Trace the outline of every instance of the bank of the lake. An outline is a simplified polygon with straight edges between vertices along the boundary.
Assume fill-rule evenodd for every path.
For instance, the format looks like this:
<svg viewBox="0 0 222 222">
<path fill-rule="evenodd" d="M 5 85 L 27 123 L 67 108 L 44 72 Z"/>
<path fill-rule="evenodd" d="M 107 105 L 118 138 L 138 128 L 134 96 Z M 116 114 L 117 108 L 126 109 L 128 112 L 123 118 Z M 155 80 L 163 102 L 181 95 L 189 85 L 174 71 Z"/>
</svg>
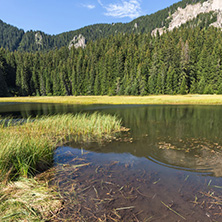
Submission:
<svg viewBox="0 0 222 222">
<path fill-rule="evenodd" d="M 139 96 L 72 96 L 44 97 L 8 97 L 0 98 L 0 104 L 6 102 L 18 102 L 39 103 L 53 103 L 76 104 L 81 104 L 85 105 L 92 104 L 189 104 L 212 105 L 222 105 L 222 95 L 201 95 L 197 94 L 195 95 L 161 95 Z"/>
<path fill-rule="evenodd" d="M 53 165 L 53 154 L 58 144 L 62 144 L 69 141 L 88 142 L 94 141 L 99 142 L 111 140 L 114 135 L 124 129 L 121 125 L 121 120 L 114 116 L 95 113 L 93 114 L 77 114 L 75 115 L 69 114 L 41 117 L 33 120 L 29 119 L 21 124 L 16 123 L 12 120 L 1 120 L 0 131 L 0 141 L 1 145 L 0 154 L 0 184 L 1 188 L 0 195 L 0 221 L 26 220 L 25 219 L 41 220 L 46 219 L 43 217 L 50 217 L 53 215 L 47 213 L 56 211 L 62 206 L 55 194 L 51 193 L 45 183 L 40 183 L 31 179 L 24 180 L 19 178 L 30 178 L 38 173 L 44 171 Z M 46 213 L 45 205 L 54 207 L 53 210 L 49 207 Z M 17 182 L 10 183 L 13 179 Z"/>
</svg>

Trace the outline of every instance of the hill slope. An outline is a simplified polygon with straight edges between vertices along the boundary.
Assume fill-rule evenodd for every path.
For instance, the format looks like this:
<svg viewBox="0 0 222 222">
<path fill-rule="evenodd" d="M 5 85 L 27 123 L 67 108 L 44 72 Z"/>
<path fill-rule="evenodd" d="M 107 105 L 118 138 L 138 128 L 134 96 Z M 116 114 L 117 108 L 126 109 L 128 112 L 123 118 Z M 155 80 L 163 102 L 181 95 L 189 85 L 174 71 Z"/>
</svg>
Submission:
<svg viewBox="0 0 222 222">
<path fill-rule="evenodd" d="M 207 3 L 213 5 L 212 10 L 215 11 L 216 9 L 218 14 L 218 8 L 222 8 L 219 0 L 183 0 L 169 7 L 150 15 L 142 16 L 136 19 L 129 23 L 98 24 L 87 26 L 83 28 L 73 31 L 62 33 L 58 35 L 47 35 L 46 33 L 39 31 L 29 31 L 25 33 L 23 30 L 17 28 L 7 24 L 0 20 L 0 47 L 7 48 L 11 51 L 15 50 L 24 51 L 30 51 L 49 50 L 57 48 L 61 48 L 63 46 L 68 46 L 74 37 L 74 36 L 82 34 L 86 39 L 88 41 L 92 40 L 93 41 L 97 39 L 107 37 L 110 35 L 114 35 L 118 33 L 150 33 L 155 29 L 164 27 L 172 29 L 174 28 L 172 24 L 173 16 L 177 13 L 178 15 L 178 9 L 179 7 L 179 12 L 185 9 L 189 6 L 192 10 L 193 5 L 198 4 L 199 7 L 202 3 L 206 4 Z M 186 22 L 180 22 L 180 21 L 176 23 L 182 24 Z M 199 13 L 192 17 L 193 20 Z M 206 13 L 210 13 L 209 9 Z"/>
</svg>

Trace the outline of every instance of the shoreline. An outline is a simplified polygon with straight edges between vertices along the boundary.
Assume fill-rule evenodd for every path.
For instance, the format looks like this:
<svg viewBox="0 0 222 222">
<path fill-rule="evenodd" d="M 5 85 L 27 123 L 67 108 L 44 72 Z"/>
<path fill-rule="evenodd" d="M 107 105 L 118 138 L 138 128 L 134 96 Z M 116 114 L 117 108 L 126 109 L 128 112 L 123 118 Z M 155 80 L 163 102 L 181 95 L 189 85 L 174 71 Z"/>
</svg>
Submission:
<svg viewBox="0 0 222 222">
<path fill-rule="evenodd" d="M 140 96 L 59 96 L 53 97 L 55 96 L 49 97 L 48 96 L 42 97 L 0 97 L 0 105 L 4 105 L 4 103 L 8 103 L 12 104 L 17 103 L 46 103 L 69 104 L 76 104 L 81 105 L 100 104 L 121 105 L 128 104 L 162 104 L 171 105 L 169 104 L 176 105 L 190 105 L 188 104 L 197 105 L 222 105 L 222 95 L 204 95 L 195 94 L 191 95 L 162 95 Z"/>
<path fill-rule="evenodd" d="M 4 121 L 0 127 L 0 140 L 2 147 L 0 151 L 0 221 L 6 221 L 25 220 L 46 221 L 50 220 L 62 207 L 62 201 L 58 194 L 53 187 L 49 187 L 47 181 L 36 180 L 34 176 L 42 172 L 45 172 L 53 166 L 53 155 L 54 151 L 58 146 L 58 144 L 63 144 L 69 141 L 74 141 L 82 143 L 93 142 L 93 141 L 100 142 L 112 140 L 114 136 L 122 131 L 127 130 L 121 125 L 121 120 L 114 116 L 95 113 L 93 114 L 79 114 L 73 115 L 69 114 L 57 115 L 39 118 L 35 121 L 28 120 L 24 125 L 15 125 L 10 123 L 5 126 Z"/>
</svg>

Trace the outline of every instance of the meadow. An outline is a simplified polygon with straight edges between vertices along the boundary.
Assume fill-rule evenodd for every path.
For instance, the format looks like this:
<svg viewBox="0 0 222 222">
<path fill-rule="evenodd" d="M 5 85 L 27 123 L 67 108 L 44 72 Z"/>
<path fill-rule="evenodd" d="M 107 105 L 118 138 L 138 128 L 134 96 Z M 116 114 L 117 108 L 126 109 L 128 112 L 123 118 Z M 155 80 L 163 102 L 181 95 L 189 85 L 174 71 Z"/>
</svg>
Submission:
<svg viewBox="0 0 222 222">
<path fill-rule="evenodd" d="M 194 95 L 188 94 L 190 95 L 162 95 L 140 96 L 62 96 L 54 97 L 56 96 L 48 97 L 8 97 L 0 98 L 0 103 L 7 102 L 15 102 L 48 103 L 53 103 L 76 104 L 81 104 L 85 105 L 92 104 L 191 104 L 214 105 L 222 105 L 222 95 L 200 95 L 198 94 Z"/>
</svg>

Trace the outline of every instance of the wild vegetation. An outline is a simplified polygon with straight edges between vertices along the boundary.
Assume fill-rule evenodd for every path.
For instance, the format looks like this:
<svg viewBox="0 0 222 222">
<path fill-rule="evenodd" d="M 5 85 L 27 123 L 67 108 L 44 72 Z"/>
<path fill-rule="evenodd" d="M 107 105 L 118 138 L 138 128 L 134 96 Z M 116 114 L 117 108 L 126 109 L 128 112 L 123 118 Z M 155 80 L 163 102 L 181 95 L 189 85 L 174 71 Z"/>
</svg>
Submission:
<svg viewBox="0 0 222 222">
<path fill-rule="evenodd" d="M 64 143 L 67 141 L 98 141 L 110 139 L 113 133 L 121 131 L 121 121 L 114 116 L 104 115 L 95 113 L 91 115 L 84 114 L 70 115 L 72 114 L 51 116 L 38 118 L 37 120 L 18 125 L 14 125 L 13 122 L 2 121 L 2 125 L 0 129 L 0 140 L 1 144 L 0 155 L 0 168 L 1 180 L 6 180 L 9 178 L 14 178 L 20 176 L 25 177 L 36 174 L 36 173 L 46 169 L 53 164 L 53 152 L 59 143 Z"/>
<path fill-rule="evenodd" d="M 106 38 L 117 33 L 150 33 L 153 29 L 158 28 L 165 26 L 169 23 L 168 16 L 169 16 L 176 11 L 178 7 L 185 8 L 187 4 L 194 4 L 198 2 L 203 2 L 207 0 L 183 0 L 177 3 L 176 3 L 169 7 L 159 11 L 153 14 L 149 15 L 142 16 L 136 19 L 129 23 L 102 24 L 98 24 L 87 26 L 78 30 L 62 33 L 58 35 L 49 35 L 43 32 L 38 31 L 42 37 L 42 44 L 36 44 L 35 37 L 36 31 L 31 30 L 25 33 L 24 30 L 15 27 L 7 24 L 0 20 L 0 33 L 2 34 L 0 37 L 0 47 L 8 49 L 11 51 L 17 50 L 20 51 L 30 51 L 30 52 L 42 50 L 44 51 L 51 50 L 65 46 L 67 47 L 74 36 L 80 34 L 84 35 L 87 41 L 93 41 L 102 38 Z M 137 23 L 137 28 L 135 28 L 135 23 Z"/>
<path fill-rule="evenodd" d="M 221 63 L 222 47 L 222 31 L 213 27 L 201 27 L 187 28 L 185 25 L 180 28 L 162 35 L 153 36 L 144 34 L 120 34 L 107 38 L 89 42 L 85 49 L 80 48 L 76 49 L 74 47 L 70 50 L 66 47 L 46 53 L 42 52 L 33 53 L 23 52 L 11 52 L 0 48 L 0 96 L 26 96 L 30 95 L 37 96 L 94 95 L 131 95 L 170 94 L 222 94 L 222 67 Z M 193 23 L 189 22 L 188 27 L 193 26 Z"/>
<path fill-rule="evenodd" d="M 42 181 L 31 178 L 38 173 L 52 166 L 53 160 L 53 153 L 56 147 L 60 144 L 66 143 L 67 141 L 86 142 L 94 141 L 99 142 L 111 140 L 114 135 L 124 129 L 121 125 L 121 121 L 116 116 L 104 115 L 97 113 L 92 114 L 75 114 L 77 115 L 67 114 L 41 117 L 34 120 L 30 119 L 21 121 L 10 119 L 1 119 L 0 124 L 0 144 L 1 142 L 0 156 L 0 221 L 30 220 L 37 221 L 45 221 L 50 219 L 59 211 L 62 206 L 62 202 L 57 193 L 54 192 L 52 187 L 49 188 L 46 181 Z M 17 182 L 8 182 L 13 180 Z"/>
</svg>

